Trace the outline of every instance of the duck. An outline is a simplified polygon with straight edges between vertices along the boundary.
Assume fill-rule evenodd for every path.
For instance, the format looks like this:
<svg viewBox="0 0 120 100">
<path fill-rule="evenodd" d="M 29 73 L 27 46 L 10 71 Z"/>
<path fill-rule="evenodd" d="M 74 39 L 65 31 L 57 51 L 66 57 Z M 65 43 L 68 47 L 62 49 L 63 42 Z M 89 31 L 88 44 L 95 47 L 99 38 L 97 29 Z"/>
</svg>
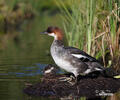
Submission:
<svg viewBox="0 0 120 100">
<path fill-rule="evenodd" d="M 63 36 L 64 34 L 62 30 L 58 27 L 54 26 L 50 26 L 43 32 L 40 33 L 43 34 L 48 34 L 46 35 L 54 37 L 54 39 L 50 48 L 50 52 L 53 59 L 57 66 L 66 71 L 74 74 L 74 76 L 76 79 L 79 75 L 84 76 L 90 73 L 98 71 L 99 72 L 101 72 L 105 70 L 105 67 L 102 65 L 101 64 L 97 59 L 91 56 L 85 52 L 77 48 L 68 46 L 69 47 L 65 46 L 64 45 L 63 40 L 64 36 Z"/>
</svg>

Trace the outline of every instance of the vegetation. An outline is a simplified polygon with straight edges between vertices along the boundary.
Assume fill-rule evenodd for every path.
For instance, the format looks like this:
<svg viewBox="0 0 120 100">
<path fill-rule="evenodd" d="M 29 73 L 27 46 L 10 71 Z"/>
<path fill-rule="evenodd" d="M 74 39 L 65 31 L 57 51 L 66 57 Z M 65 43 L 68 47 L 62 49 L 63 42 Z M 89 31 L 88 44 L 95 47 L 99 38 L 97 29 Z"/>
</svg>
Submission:
<svg viewBox="0 0 120 100">
<path fill-rule="evenodd" d="M 105 0 L 107 1 L 101 0 L 97 0 L 99 1 L 93 0 L 71 0 L 71 5 L 69 9 L 66 7 L 62 1 L 57 2 L 61 10 L 65 15 L 66 16 L 62 16 L 64 20 L 64 27 L 69 46 L 75 46 L 85 51 L 91 55 L 94 56 L 96 56 L 96 58 L 102 58 L 105 66 L 111 66 L 111 61 L 115 60 L 114 59 L 118 61 L 115 63 L 118 63 L 120 59 L 119 57 L 120 55 L 120 18 L 120 1 L 116 0 Z M 116 69 L 118 66 L 117 64 Z M 120 65 L 119 68 L 117 69 L 120 69 Z"/>
</svg>

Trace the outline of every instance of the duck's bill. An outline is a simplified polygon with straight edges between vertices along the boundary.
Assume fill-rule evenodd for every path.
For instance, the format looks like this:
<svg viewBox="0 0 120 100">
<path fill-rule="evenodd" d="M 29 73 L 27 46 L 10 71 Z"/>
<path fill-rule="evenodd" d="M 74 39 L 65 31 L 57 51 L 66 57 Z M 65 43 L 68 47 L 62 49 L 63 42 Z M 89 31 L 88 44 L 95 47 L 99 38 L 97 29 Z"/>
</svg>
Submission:
<svg viewBox="0 0 120 100">
<path fill-rule="evenodd" d="M 48 32 L 44 31 L 45 32 L 40 32 L 40 34 L 48 34 Z"/>
</svg>

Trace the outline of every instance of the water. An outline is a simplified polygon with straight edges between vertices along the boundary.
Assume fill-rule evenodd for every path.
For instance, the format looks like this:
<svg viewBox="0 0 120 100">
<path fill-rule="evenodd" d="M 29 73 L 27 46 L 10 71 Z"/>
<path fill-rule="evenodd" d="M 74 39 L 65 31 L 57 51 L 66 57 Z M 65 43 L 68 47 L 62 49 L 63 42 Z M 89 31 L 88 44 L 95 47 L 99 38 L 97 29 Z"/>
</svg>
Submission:
<svg viewBox="0 0 120 100">
<path fill-rule="evenodd" d="M 21 63 L 16 64 L 18 63 L 13 63 L 11 59 L 10 58 L 8 59 L 0 59 L 1 62 L 0 67 L 0 96 L 1 100 L 21 100 L 25 99 L 26 96 L 25 95 L 23 92 L 24 85 L 26 81 L 29 82 L 35 83 L 36 82 L 40 81 L 41 76 L 42 72 L 43 67 L 44 69 L 45 64 L 36 63 L 32 63 L 39 61 L 36 59 L 32 62 L 30 62 L 33 59 L 29 59 L 25 61 L 25 59 L 17 59 L 15 60 Z M 6 63 L 10 61 L 11 61 L 11 63 Z M 29 65 L 28 61 L 29 62 L 31 63 Z M 24 62 L 23 64 L 20 62 Z"/>
<path fill-rule="evenodd" d="M 28 96 L 26 96 L 23 92 L 23 88 L 24 90 L 25 85 L 24 85 L 26 81 L 29 82 L 34 83 L 39 82 L 41 77 L 43 68 L 45 67 L 47 63 L 51 62 L 50 59 L 50 57 L 46 55 L 42 58 L 43 54 L 35 55 L 33 51 L 33 57 L 32 54 L 28 55 L 28 56 L 23 52 L 22 51 L 23 55 L 21 53 L 21 56 L 16 54 L 16 57 L 12 52 L 8 55 L 7 53 L 9 52 L 2 52 L 0 55 L 1 55 L 0 60 L 0 99 L 3 100 L 24 100 L 28 98 Z M 35 99 L 31 99 L 33 100 L 37 100 L 36 97 Z M 44 57 L 45 57 L 47 58 L 45 59 Z M 17 52 L 20 53 L 22 52 Z"/>
<path fill-rule="evenodd" d="M 6 47 L 2 50 L 0 50 L 0 100 L 29 100 L 27 99 L 36 100 L 48 100 L 48 99 L 40 97 L 33 97 L 31 98 L 22 92 L 25 87 L 25 82 L 29 82 L 34 83 L 39 82 L 41 77 L 43 68 L 48 64 L 53 63 L 53 61 L 50 55 L 49 49 L 52 41 L 52 38 L 48 38 L 50 37 L 40 35 L 40 32 L 48 26 L 45 21 L 43 17 L 42 19 L 40 15 L 33 20 L 25 21 L 25 23 L 21 26 L 19 30 L 15 30 L 15 33 L 19 34 L 18 36 L 18 40 L 16 41 L 13 39 L 7 40 L 3 46 Z M 56 17 L 50 17 L 48 22 L 50 26 L 51 24 L 55 22 L 52 20 Z"/>
</svg>

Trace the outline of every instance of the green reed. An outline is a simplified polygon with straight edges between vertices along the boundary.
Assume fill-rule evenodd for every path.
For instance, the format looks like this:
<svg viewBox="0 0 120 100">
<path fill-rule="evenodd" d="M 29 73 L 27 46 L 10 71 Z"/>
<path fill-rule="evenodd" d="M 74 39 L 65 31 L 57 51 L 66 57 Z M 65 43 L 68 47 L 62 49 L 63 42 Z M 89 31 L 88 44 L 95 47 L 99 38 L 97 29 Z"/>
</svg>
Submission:
<svg viewBox="0 0 120 100">
<path fill-rule="evenodd" d="M 92 40 L 95 35 L 95 30 L 96 32 L 95 28 L 93 31 L 93 24 L 95 16 L 95 12 L 96 0 L 87 0 L 83 2 L 82 0 L 76 0 L 78 1 L 71 0 L 71 3 L 70 7 L 69 5 L 70 9 L 67 9 L 63 2 L 60 2 L 57 4 L 62 5 L 62 11 L 63 11 L 65 16 L 63 17 L 64 19 L 64 27 L 67 39 L 68 39 L 68 42 L 70 46 L 75 46 L 81 49 L 85 49 L 90 55 L 91 52 Z M 68 11 L 70 10 L 71 12 Z M 72 15 L 71 13 L 72 11 Z"/>
<path fill-rule="evenodd" d="M 119 8 L 120 6 L 120 2 L 117 0 L 105 0 L 107 1 L 101 0 L 78 0 L 70 0 L 71 3 L 70 4 L 68 8 L 61 0 L 60 0 L 56 2 L 59 6 L 64 15 L 65 16 L 62 16 L 64 20 L 63 26 L 64 26 L 65 33 L 68 41 L 68 43 L 70 46 L 74 46 L 79 48 L 85 51 L 93 56 L 97 56 L 95 57 L 98 58 L 102 57 L 103 59 L 104 64 L 106 63 L 105 58 L 106 54 L 109 54 L 110 57 L 106 59 L 111 61 L 114 57 L 119 55 L 120 48 L 119 45 L 119 38 L 120 32 L 118 30 L 118 23 L 120 20 L 119 14 L 120 10 Z"/>
</svg>

